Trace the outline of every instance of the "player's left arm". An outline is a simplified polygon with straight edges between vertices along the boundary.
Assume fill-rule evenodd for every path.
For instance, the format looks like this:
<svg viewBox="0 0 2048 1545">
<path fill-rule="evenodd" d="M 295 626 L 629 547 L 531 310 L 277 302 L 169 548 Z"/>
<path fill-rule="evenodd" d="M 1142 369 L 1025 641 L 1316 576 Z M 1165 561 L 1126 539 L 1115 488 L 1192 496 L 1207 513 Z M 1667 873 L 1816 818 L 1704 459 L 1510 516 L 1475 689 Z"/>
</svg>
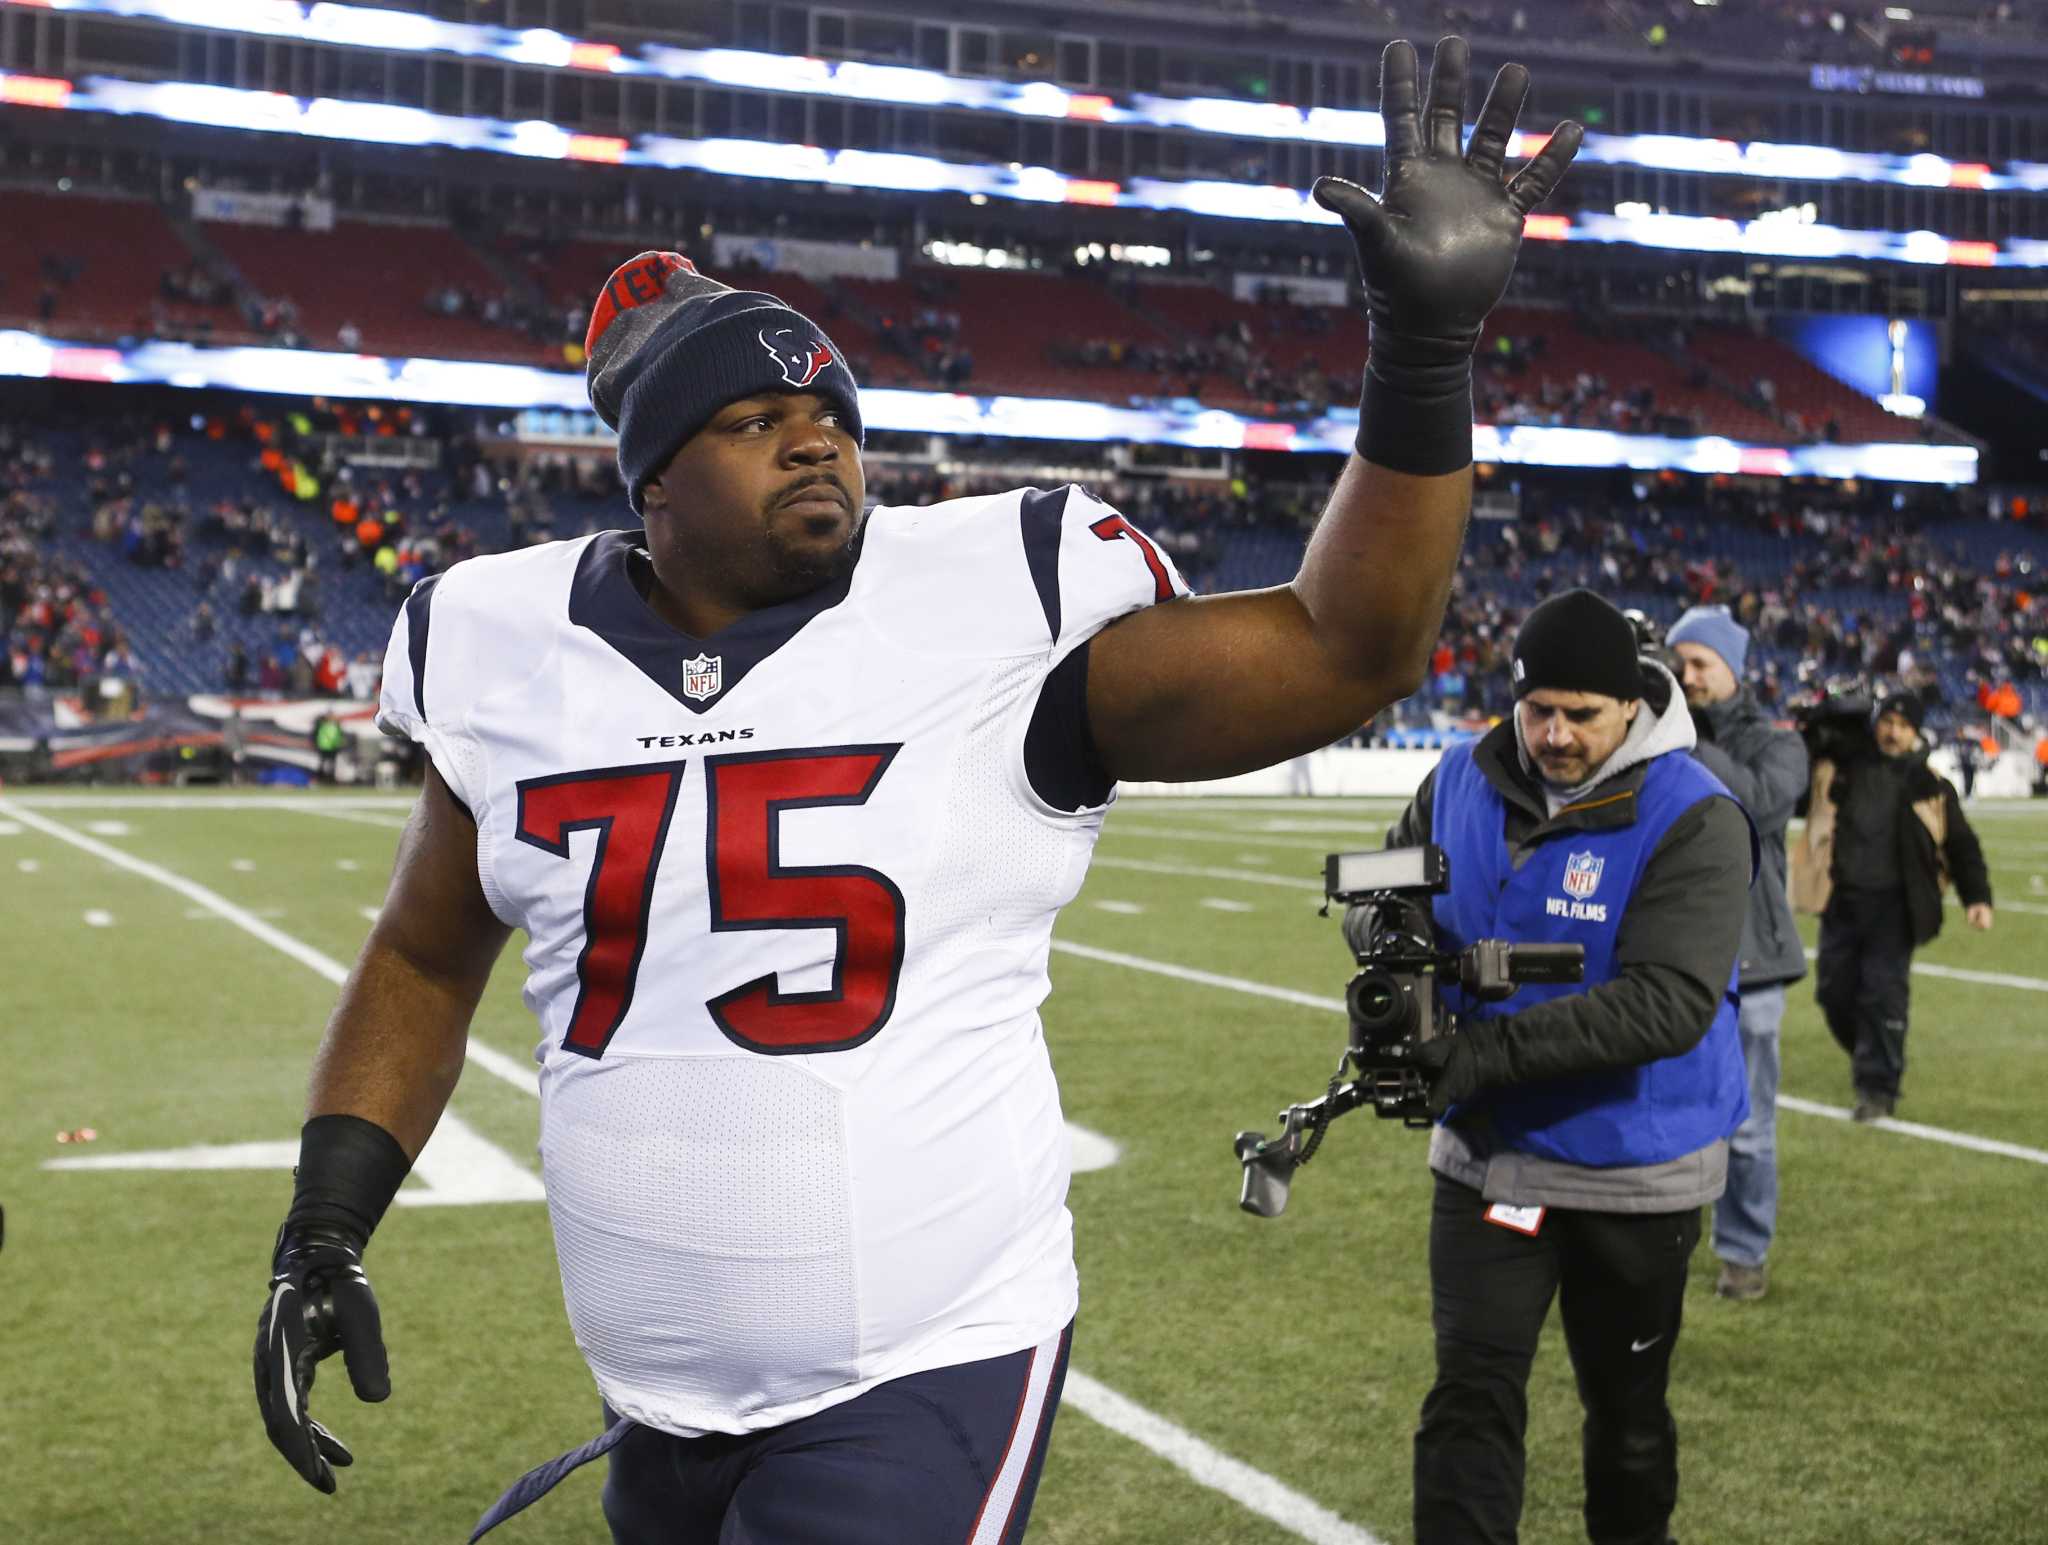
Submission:
<svg viewBox="0 0 2048 1545">
<path fill-rule="evenodd" d="M 1131 614 L 1104 629 L 1089 645 L 1087 698 L 1090 727 L 1103 764 L 1116 779 L 1195 780 L 1247 772 L 1329 745 L 1419 687 L 1442 620 L 1470 501 L 1470 470 L 1435 478 L 1405 474 L 1351 457 L 1291 585 L 1188 599 Z"/>
<path fill-rule="evenodd" d="M 1426 106 L 1418 106 L 1416 53 L 1405 41 L 1389 45 L 1383 60 L 1381 96 L 1387 139 L 1385 187 L 1379 198 L 1342 179 L 1319 179 L 1315 197 L 1345 220 L 1357 245 L 1372 333 L 1359 436 L 1291 585 L 1148 608 L 1105 629 L 1089 646 L 1087 702 L 1091 732 L 1103 764 L 1117 778 L 1195 780 L 1250 770 L 1329 744 L 1420 685 L 1444 611 L 1471 501 L 1471 360 L 1484 318 L 1507 287 L 1527 214 L 1556 184 L 1580 143 L 1577 124 L 1563 123 L 1529 164 L 1504 184 L 1501 166 L 1530 83 L 1521 65 L 1501 68 L 1466 149 L 1461 147 L 1467 53 L 1462 39 L 1446 38 L 1437 49 Z"/>
</svg>

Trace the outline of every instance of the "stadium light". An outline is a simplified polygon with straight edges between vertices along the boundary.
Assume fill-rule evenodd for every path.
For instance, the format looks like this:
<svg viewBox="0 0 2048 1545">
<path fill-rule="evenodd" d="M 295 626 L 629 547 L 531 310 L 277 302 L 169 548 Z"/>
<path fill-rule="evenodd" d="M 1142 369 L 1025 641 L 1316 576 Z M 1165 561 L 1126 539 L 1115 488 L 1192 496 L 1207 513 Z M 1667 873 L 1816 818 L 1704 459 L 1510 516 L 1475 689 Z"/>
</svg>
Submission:
<svg viewBox="0 0 2048 1545">
<path fill-rule="evenodd" d="M 95 76 L 79 82 L 0 74 L 0 100 L 58 110 L 147 116 L 198 125 L 407 146 L 433 145 L 525 157 L 645 166 L 895 192 L 954 193 L 976 198 L 1182 212 L 1232 219 L 1336 226 L 1340 217 L 1316 204 L 1306 189 L 1204 180 L 1132 179 L 1128 182 L 1074 177 L 1043 166 L 959 164 L 927 156 L 725 138 L 692 140 L 646 133 L 631 139 L 578 134 L 557 125 L 441 115 L 403 107 L 186 83 L 147 83 Z M 1524 234 L 1531 240 L 1633 245 L 1684 251 L 1814 259 L 1845 258 L 1944 266 L 2048 268 L 2048 241 L 2009 238 L 2003 242 L 1954 240 L 1933 232 L 1860 231 L 1779 219 L 1737 221 L 1720 217 L 1586 212 L 1576 215 L 1538 213 L 1527 217 Z"/>
<path fill-rule="evenodd" d="M 16 8 L 118 16 L 190 27 L 402 53 L 442 53 L 573 72 L 654 77 L 755 91 L 927 108 L 949 108 L 1124 126 L 1171 128 L 1230 137 L 1375 148 L 1385 144 L 1379 113 L 1218 98 L 1177 98 L 1138 93 L 1118 97 L 1072 90 L 1050 82 L 1015 82 L 952 76 L 925 69 L 730 49 L 686 49 L 646 43 L 631 53 L 617 45 L 571 38 L 549 30 L 449 22 L 373 7 L 271 0 L 0 0 Z M 2048 191 L 2048 163 L 2010 162 L 2001 168 L 1929 155 L 1906 156 L 1815 146 L 1649 134 L 1587 134 L 1579 161 L 1713 175 L 1826 182 L 1847 181 L 1991 191 Z M 1548 136 L 1518 131 L 1509 143 L 1511 157 L 1534 156 Z"/>
<path fill-rule="evenodd" d="M 160 341 L 117 347 L 76 344 L 23 331 L 0 331 L 0 376 L 133 383 L 520 410 L 546 416 L 570 415 L 594 444 L 607 438 L 590 410 L 583 376 L 529 366 L 259 347 L 209 347 Z M 1135 408 L 1083 401 L 868 388 L 861 393 L 862 419 L 869 429 L 932 434 L 1178 445 L 1213 449 L 1350 454 L 1358 431 L 1356 409 L 1337 409 L 1301 422 L 1252 419 L 1184 398 Z M 1901 444 L 1764 446 L 1713 437 L 1679 438 L 1524 425 L 1476 425 L 1472 452 L 1477 462 L 1566 467 L 1609 467 L 1782 477 L 1860 478 L 1953 485 L 1977 480 L 1977 452 L 1968 446 Z"/>
</svg>

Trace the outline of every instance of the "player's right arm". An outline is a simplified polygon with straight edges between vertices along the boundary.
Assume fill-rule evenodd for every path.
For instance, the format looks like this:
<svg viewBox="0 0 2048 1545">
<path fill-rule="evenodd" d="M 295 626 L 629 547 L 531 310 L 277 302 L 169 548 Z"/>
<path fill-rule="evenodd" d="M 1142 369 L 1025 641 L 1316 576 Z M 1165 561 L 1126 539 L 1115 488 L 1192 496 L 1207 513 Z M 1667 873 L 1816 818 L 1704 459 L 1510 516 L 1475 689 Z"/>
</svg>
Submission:
<svg viewBox="0 0 2048 1545">
<path fill-rule="evenodd" d="M 332 1493 L 334 1466 L 350 1463 L 348 1450 L 309 1415 L 307 1403 L 318 1362 L 339 1350 L 359 1399 L 382 1401 L 389 1386 L 377 1304 L 361 1265 L 369 1238 L 440 1118 L 463 1066 L 470 1019 L 510 930 L 487 905 L 477 866 L 476 791 L 459 780 L 474 763 L 462 724 L 479 654 L 502 649 L 502 630 L 481 629 L 459 601 L 434 602 L 448 575 L 422 581 L 395 619 L 377 715 L 379 727 L 422 744 L 430 756 L 425 785 L 403 833 L 385 902 L 342 989 L 313 1064 L 292 1207 L 278 1235 L 254 1356 L 255 1389 L 268 1437 L 308 1484 Z"/>
<path fill-rule="evenodd" d="M 269 1439 L 308 1483 L 329 1494 L 336 1488 L 332 1468 L 352 1462 L 348 1448 L 309 1415 L 308 1402 L 318 1362 L 340 1350 L 358 1398 L 379 1402 L 390 1392 L 378 1307 L 362 1268 L 362 1254 L 373 1231 L 446 1106 L 462 1067 L 470 1019 L 510 930 L 490 911 L 477 876 L 475 825 L 432 767 L 404 832 L 385 903 L 345 983 L 314 1062 L 292 1207 L 279 1233 L 254 1352 L 255 1392 Z"/>
<path fill-rule="evenodd" d="M 489 909 L 478 878 L 476 827 L 429 763 L 425 786 L 401 837 L 390 890 L 336 1004 L 314 1062 L 308 1097 L 308 1119 L 339 1114 L 374 1123 L 392 1136 L 410 1161 L 415 1158 L 439 1119 L 461 1071 L 470 1019 L 510 931 Z"/>
</svg>

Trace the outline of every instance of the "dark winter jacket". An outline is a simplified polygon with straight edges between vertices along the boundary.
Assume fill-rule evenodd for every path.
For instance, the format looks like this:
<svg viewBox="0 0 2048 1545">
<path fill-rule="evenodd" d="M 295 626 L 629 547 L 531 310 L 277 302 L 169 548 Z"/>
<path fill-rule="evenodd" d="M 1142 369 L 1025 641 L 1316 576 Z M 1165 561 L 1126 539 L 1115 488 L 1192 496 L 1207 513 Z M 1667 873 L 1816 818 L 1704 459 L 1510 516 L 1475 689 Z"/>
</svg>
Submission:
<svg viewBox="0 0 2048 1545">
<path fill-rule="evenodd" d="M 1736 802 L 1716 794 L 1685 810 L 1664 833 L 1629 901 L 1614 944 L 1619 977 L 1583 992 L 1551 1000 L 1473 1028 L 1473 1067 L 1480 1089 L 1632 1066 L 1687 1053 L 1705 1037 L 1720 1007 L 1737 954 L 1756 853 L 1749 822 Z M 1725 1181 L 1727 1143 L 1720 1141 L 1665 1165 L 1595 1169 L 1516 1152 L 1497 1144 L 1483 1112 L 1435 1131 L 1430 1149 L 1431 1168 L 1480 1190 L 1490 1200 L 1625 1212 L 1674 1211 L 1712 1201 Z M 1474 749 L 1473 761 L 1506 806 L 1502 839 L 1515 863 L 1558 834 L 1631 823 L 1645 767 L 1611 757 L 1613 772 L 1576 803 L 1550 815 L 1542 784 L 1522 763 L 1512 716 L 1491 730 Z M 1429 776 L 1387 838 L 1390 848 L 1432 841 L 1436 779 Z M 1677 734 L 1655 750 L 1689 750 L 1694 734 L 1670 677 L 1661 676 L 1647 709 Z M 1458 1089 L 1449 1097 L 1464 1100 L 1474 1089 Z"/>
<path fill-rule="evenodd" d="M 1798 733 L 1777 727 L 1746 688 L 1727 701 L 1711 706 L 1700 713 L 1712 735 L 1695 746 L 1694 756 L 1727 785 L 1748 812 L 1761 846 L 1760 870 L 1750 895 L 1740 954 L 1741 986 L 1746 990 L 1791 982 L 1806 974 L 1805 958 L 1789 895 L 1786 832 L 1808 784 L 1809 772 L 1806 748 Z"/>
<path fill-rule="evenodd" d="M 1928 943 L 1939 933 L 1943 918 L 1943 895 L 1952 882 L 1965 906 L 1994 902 L 1980 843 L 1965 818 L 1955 788 L 1927 765 L 1924 752 L 1915 755 L 1907 772 L 1906 800 L 1898 823 L 1899 867 L 1904 878 L 1903 901 L 1916 946 Z M 1792 853 L 1792 897 L 1799 910 L 1818 913 L 1827 909 L 1835 881 L 1835 829 L 1841 801 L 1851 780 L 1880 754 L 1872 747 L 1840 763 L 1823 756 L 1813 760 L 1806 829 Z"/>
</svg>

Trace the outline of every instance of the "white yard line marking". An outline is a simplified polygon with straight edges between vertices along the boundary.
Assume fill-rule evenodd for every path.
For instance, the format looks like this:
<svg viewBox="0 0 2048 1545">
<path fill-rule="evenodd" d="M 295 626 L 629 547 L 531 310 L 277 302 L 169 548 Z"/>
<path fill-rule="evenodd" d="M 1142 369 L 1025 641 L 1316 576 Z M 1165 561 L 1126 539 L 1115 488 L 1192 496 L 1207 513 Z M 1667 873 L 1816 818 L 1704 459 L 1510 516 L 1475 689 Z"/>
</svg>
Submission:
<svg viewBox="0 0 2048 1545">
<path fill-rule="evenodd" d="M 10 836 L 19 835 L 23 829 L 20 824 L 11 822 L 0 822 L 0 836 Z"/>
<path fill-rule="evenodd" d="M 1119 900 L 1098 900 L 1092 904 L 1099 910 L 1121 915 L 1140 915 L 1145 910 L 1142 905 Z"/>
<path fill-rule="evenodd" d="M 1201 899 L 1199 904 L 1204 908 L 1229 913 L 1248 913 L 1254 910 L 1253 904 L 1222 898 L 1209 897 Z"/>
<path fill-rule="evenodd" d="M 2002 898 L 1995 902 L 1993 910 L 1997 913 L 2013 913 L 2032 916 L 2048 916 L 2048 905 L 2040 905 L 2024 902 L 2009 901 Z M 1964 905 L 1958 897 L 1949 896 L 1944 903 L 1951 908 L 1961 909 Z"/>
<path fill-rule="evenodd" d="M 1975 1151 L 2048 1165 L 2048 1152 L 2013 1144 L 1886 1117 L 1868 1123 L 1875 1127 Z M 1804 1113 L 1830 1119 L 1847 1121 L 1853 1118 L 1848 1109 L 1829 1106 L 1780 1093 L 1778 1105 Z"/>
<path fill-rule="evenodd" d="M 212 890 L 160 866 L 109 846 L 22 806 L 10 796 L 0 800 L 0 811 L 32 828 L 102 860 L 179 893 L 198 906 L 221 917 L 337 986 L 345 981 L 349 971 L 340 962 L 276 928 L 252 912 L 233 903 Z M 469 1044 L 470 1059 L 502 1079 L 512 1061 L 493 1053 L 480 1057 L 478 1044 L 473 1038 Z M 537 1087 L 523 1075 L 510 1079 L 524 1089 Z"/>
<path fill-rule="evenodd" d="M 237 872 L 253 872 L 257 866 L 253 861 L 246 858 L 237 858 L 230 861 L 230 868 Z"/>
<path fill-rule="evenodd" d="M 542 1181 L 448 1110 L 442 1117 L 394 1199 L 401 1206 L 438 1206 L 545 1200 Z M 41 1169 L 75 1171 L 290 1170 L 298 1162 L 300 1144 L 296 1138 L 282 1141 L 193 1146 L 182 1149 L 99 1154 L 43 1161 Z"/>
<path fill-rule="evenodd" d="M 1197 1481 L 1317 1545 L 1383 1545 L 1380 1541 L 1269 1476 L 1219 1452 L 1197 1438 L 1070 1367 L 1067 1379 L 1068 1396 L 1085 1414 L 1158 1455 Z M 205 887 L 0 799 L 0 812 L 20 817 L 28 826 L 186 896 L 339 986 L 348 973 L 339 962 L 277 929 Z M 492 1076 L 538 1096 L 538 1069 L 470 1039 L 467 1057 Z M 1130 958 L 1099 954 L 1118 963 Z M 1083 952 L 1080 946 L 1064 946 L 1072 952 Z"/>
<path fill-rule="evenodd" d="M 493 1076 L 537 1098 L 540 1092 L 538 1066 L 530 1057 L 516 1058 L 497 1051 L 471 1038 L 467 1048 L 467 1058 Z"/>
<path fill-rule="evenodd" d="M 1149 861 L 1097 856 L 1092 860 L 1090 868 L 1107 868 L 1180 877 L 1221 879 L 1310 891 L 1321 894 L 1325 888 L 1321 881 L 1223 868 L 1185 866 Z"/>
<path fill-rule="evenodd" d="M 91 909 L 83 913 L 83 920 L 86 925 L 98 928 L 112 927 L 115 921 L 114 916 L 111 912 L 100 909 Z"/>
<path fill-rule="evenodd" d="M 112 820 L 104 820 L 87 823 L 87 830 L 97 835 L 117 837 L 131 835 L 133 830 L 126 822 Z"/>
<path fill-rule="evenodd" d="M 2048 992 L 2048 980 L 2011 974 L 1983 971 L 1916 962 L 1911 967 L 1911 974 L 2037 992 Z M 1808 960 L 1817 960 L 1819 952 L 1809 947 L 1804 952 Z"/>
<path fill-rule="evenodd" d="M 364 920 L 374 923 L 378 920 L 381 914 L 381 909 L 377 907 L 365 906 L 359 908 L 359 914 Z"/>
<path fill-rule="evenodd" d="M 29 859 L 18 860 L 17 869 L 23 873 L 36 873 L 40 868 L 39 860 Z"/>
<path fill-rule="evenodd" d="M 315 816 L 390 830 L 403 830 L 408 823 L 405 817 L 385 815 L 348 809 L 332 809 L 309 804 L 292 807 L 280 807 L 297 814 Z"/>
<path fill-rule="evenodd" d="M 1203 1486 L 1225 1494 L 1247 1510 L 1316 1545 L 1383 1545 L 1378 1538 L 1260 1471 L 1216 1449 L 1199 1438 L 1072 1367 L 1066 1377 L 1063 1400 L 1102 1425 L 1148 1449 Z"/>
<path fill-rule="evenodd" d="M 1072 1173 L 1093 1172 L 1116 1165 L 1121 1155 L 1121 1147 L 1112 1140 L 1090 1130 L 1068 1123 L 1066 1128 L 1069 1142 L 1070 1169 Z"/>
<path fill-rule="evenodd" d="M 218 914 L 206 908 L 196 906 L 185 909 L 184 916 L 187 920 L 200 921 L 209 921 L 218 920 Z M 252 915 L 267 919 L 276 919 L 286 915 L 286 910 L 277 906 L 253 910 Z"/>
<path fill-rule="evenodd" d="M 1932 964 L 1914 963 L 1911 968 L 1913 974 L 1986 985 L 1998 986 L 2036 992 L 2048 992 L 2048 980 L 2003 973 L 1982 971 Z"/>
<path fill-rule="evenodd" d="M 1106 950 L 1056 938 L 1051 945 L 1055 952 L 1170 977 L 1195 984 L 1262 997 L 1316 1010 L 1343 1012 L 1345 1007 L 1342 998 L 1326 997 L 1225 975 L 1183 967 L 1114 951 Z"/>
<path fill-rule="evenodd" d="M 345 872 L 358 872 L 361 866 L 356 860 L 344 858 L 336 861 L 336 869 Z"/>
<path fill-rule="evenodd" d="M 1345 1012 L 1343 999 L 1317 996 L 1289 989 L 1055 939 L 1051 948 L 1058 952 L 1156 974 L 1202 986 L 1218 988 L 1316 1009 Z M 1889 1120 L 1872 1124 L 1902 1134 L 1973 1150 L 2048 1165 L 2048 1152 L 1908 1122 Z M 1778 1103 L 1803 1113 L 1840 1117 L 1847 1113 L 1781 1094 Z M 2010 976 L 1994 984 L 2048 991 L 2048 981 Z M 1992 973 L 1968 973 L 1968 979 L 1982 980 Z"/>
</svg>

